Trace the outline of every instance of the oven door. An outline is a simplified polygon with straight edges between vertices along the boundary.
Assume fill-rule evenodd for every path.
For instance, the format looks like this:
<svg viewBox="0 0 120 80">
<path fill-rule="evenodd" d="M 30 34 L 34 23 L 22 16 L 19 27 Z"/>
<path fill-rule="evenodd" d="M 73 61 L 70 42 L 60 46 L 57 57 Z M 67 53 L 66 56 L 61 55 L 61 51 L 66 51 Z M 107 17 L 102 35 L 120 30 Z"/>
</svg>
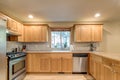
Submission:
<svg viewBox="0 0 120 80">
<path fill-rule="evenodd" d="M 9 65 L 9 80 L 20 80 L 24 78 L 26 73 L 25 59 L 25 57 L 21 57 L 16 59 L 10 60 Z"/>
</svg>

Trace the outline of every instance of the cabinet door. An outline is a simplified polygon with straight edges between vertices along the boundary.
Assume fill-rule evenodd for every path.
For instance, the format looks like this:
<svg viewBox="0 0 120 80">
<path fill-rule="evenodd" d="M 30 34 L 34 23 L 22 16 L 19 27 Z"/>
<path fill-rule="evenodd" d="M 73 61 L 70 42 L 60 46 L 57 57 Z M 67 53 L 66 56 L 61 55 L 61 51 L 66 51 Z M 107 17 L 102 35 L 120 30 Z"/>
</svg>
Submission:
<svg viewBox="0 0 120 80">
<path fill-rule="evenodd" d="M 91 26 L 89 25 L 85 25 L 81 26 L 81 35 L 80 33 L 81 38 L 81 42 L 90 42 L 91 40 Z"/>
<path fill-rule="evenodd" d="M 102 41 L 102 25 L 92 25 L 92 41 L 94 42 L 98 42 Z"/>
<path fill-rule="evenodd" d="M 120 80 L 120 63 L 117 61 L 117 63 L 115 63 L 116 61 L 113 61 L 113 65 L 114 73 L 114 80 Z"/>
<path fill-rule="evenodd" d="M 12 23 L 11 30 L 12 30 L 17 32 L 18 28 L 17 26 L 17 22 L 13 20 L 12 19 Z"/>
<path fill-rule="evenodd" d="M 89 72 L 92 76 L 94 73 L 94 64 L 93 66 L 94 62 L 92 58 L 92 56 L 90 56 L 90 58 L 89 62 L 90 60 L 89 65 Z"/>
<path fill-rule="evenodd" d="M 103 64 L 98 62 L 96 62 L 95 70 L 96 68 L 95 72 L 96 70 L 95 75 L 95 79 L 98 80 L 104 80 L 103 75 L 104 75 Z"/>
<path fill-rule="evenodd" d="M 40 72 L 40 67 L 39 54 L 27 54 L 27 58 L 26 63 L 27 72 Z"/>
<path fill-rule="evenodd" d="M 97 80 L 104 80 L 104 67 L 102 61 L 102 57 L 91 54 L 90 55 L 90 61 L 89 59 L 90 63 L 89 62 L 90 69 L 89 67 L 90 70 L 89 71 L 92 76 Z"/>
<path fill-rule="evenodd" d="M 39 26 L 40 30 L 39 28 L 40 34 L 39 33 L 40 41 L 41 42 L 47 42 L 48 40 L 48 27 L 46 26 Z"/>
<path fill-rule="evenodd" d="M 115 72 L 114 80 L 120 80 L 120 72 Z"/>
<path fill-rule="evenodd" d="M 18 41 L 20 42 L 24 42 L 24 28 L 23 24 L 19 23 L 17 25 L 18 29 L 18 33 L 22 35 L 18 36 Z"/>
<path fill-rule="evenodd" d="M 99 80 L 104 80 L 104 66 L 101 62 L 100 65 L 98 66 L 100 66 L 98 74 L 98 77 L 100 74 Z"/>
<path fill-rule="evenodd" d="M 75 42 L 81 42 L 81 38 L 80 33 L 81 35 L 80 31 L 81 29 L 80 28 L 82 27 L 78 26 L 75 26 L 74 37 Z"/>
<path fill-rule="evenodd" d="M 41 34 L 40 29 L 40 27 L 38 26 L 31 26 L 32 32 L 31 30 L 32 34 L 33 38 L 32 37 L 32 42 L 41 42 L 40 37 L 45 35 L 39 35 Z"/>
<path fill-rule="evenodd" d="M 50 67 L 51 63 L 50 65 L 51 60 L 50 62 L 50 57 L 47 57 L 43 56 L 45 57 L 40 57 L 40 72 L 50 72 Z M 49 55 L 49 54 L 48 53 L 48 55 Z"/>
<path fill-rule="evenodd" d="M 115 80 L 113 78 L 114 76 L 112 68 L 106 65 L 104 65 L 104 80 Z"/>
<path fill-rule="evenodd" d="M 14 20 L 10 18 L 7 20 L 7 28 L 9 29 L 17 32 L 17 22 Z"/>
<path fill-rule="evenodd" d="M 61 66 L 62 72 L 72 72 L 72 61 L 73 63 L 72 58 L 72 54 L 63 54 L 62 57 L 61 63 L 62 65 Z"/>
<path fill-rule="evenodd" d="M 24 26 L 25 36 L 25 42 L 32 42 L 34 37 L 33 33 L 32 32 L 32 26 Z"/>
<path fill-rule="evenodd" d="M 11 19 L 7 19 L 7 28 L 10 29 L 11 29 L 12 24 L 12 20 Z"/>
<path fill-rule="evenodd" d="M 51 72 L 61 72 L 61 55 L 57 54 L 51 54 Z"/>
<path fill-rule="evenodd" d="M 92 41 L 91 37 L 92 35 L 92 31 L 91 33 L 92 29 L 91 31 L 91 25 L 77 25 L 75 28 L 75 41 L 78 42 L 91 42 Z"/>
</svg>

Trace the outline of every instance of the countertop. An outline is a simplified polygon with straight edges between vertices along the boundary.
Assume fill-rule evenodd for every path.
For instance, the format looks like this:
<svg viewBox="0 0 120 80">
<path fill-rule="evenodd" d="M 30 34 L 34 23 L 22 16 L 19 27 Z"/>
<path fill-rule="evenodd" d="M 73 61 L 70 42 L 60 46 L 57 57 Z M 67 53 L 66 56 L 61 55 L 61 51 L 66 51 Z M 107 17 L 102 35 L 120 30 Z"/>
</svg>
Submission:
<svg viewBox="0 0 120 80">
<path fill-rule="evenodd" d="M 26 51 L 26 53 L 89 53 L 93 54 L 107 58 L 115 60 L 120 61 L 120 53 L 111 53 L 105 52 L 91 51 L 69 51 L 71 50 L 65 51 L 56 51 L 53 50 L 49 51 Z"/>
<path fill-rule="evenodd" d="M 120 53 L 114 53 L 102 52 L 91 52 L 91 54 L 93 54 L 107 58 L 115 60 L 120 61 Z"/>
<path fill-rule="evenodd" d="M 26 53 L 90 53 L 92 51 L 75 51 L 65 50 L 67 51 L 63 50 L 64 51 L 60 50 L 59 51 L 55 50 L 52 50 L 50 51 L 26 51 Z"/>
</svg>

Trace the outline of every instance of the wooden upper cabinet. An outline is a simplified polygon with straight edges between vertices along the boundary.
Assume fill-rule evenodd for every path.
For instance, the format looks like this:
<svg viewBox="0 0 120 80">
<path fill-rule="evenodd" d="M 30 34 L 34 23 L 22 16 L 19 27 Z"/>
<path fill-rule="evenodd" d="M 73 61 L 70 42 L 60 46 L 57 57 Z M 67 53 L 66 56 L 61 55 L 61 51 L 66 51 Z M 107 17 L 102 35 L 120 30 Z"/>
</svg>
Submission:
<svg viewBox="0 0 120 80">
<path fill-rule="evenodd" d="M 14 20 L 10 18 L 8 18 L 7 23 L 7 28 L 13 31 L 16 31 L 16 33 L 18 29 L 17 25 L 17 22 Z"/>
<path fill-rule="evenodd" d="M 75 41 L 78 42 L 90 42 L 91 40 L 91 29 L 90 25 L 76 25 L 75 28 Z"/>
<path fill-rule="evenodd" d="M 40 26 L 40 37 L 41 35 L 40 41 L 43 42 L 47 42 L 48 40 L 48 27 L 46 26 Z"/>
<path fill-rule="evenodd" d="M 80 28 L 80 30 L 81 42 L 90 42 L 91 40 L 91 27 L 88 25 L 82 25 Z"/>
<path fill-rule="evenodd" d="M 75 26 L 74 35 L 74 41 L 76 42 L 80 42 L 81 40 L 81 35 L 80 37 L 81 32 L 80 34 L 81 27 L 77 26 Z"/>
<path fill-rule="evenodd" d="M 18 36 L 18 42 L 24 42 L 24 28 L 23 24 L 19 23 L 17 23 L 18 30 L 18 34 L 19 32 L 20 36 Z"/>
<path fill-rule="evenodd" d="M 27 26 L 24 26 L 24 29 L 25 33 L 24 31 L 25 37 L 25 42 L 47 42 L 48 40 L 48 27 L 46 26 L 37 26 L 39 25 L 35 26 L 29 26 L 31 25 Z"/>
<path fill-rule="evenodd" d="M 97 42 L 102 41 L 102 25 L 96 25 L 90 24 L 92 25 L 88 24 L 84 25 L 86 24 L 81 25 L 83 24 L 79 25 L 75 25 L 74 36 L 74 37 L 75 42 Z"/>
<path fill-rule="evenodd" d="M 102 40 L 102 25 L 92 25 L 92 41 L 97 42 L 103 41 Z"/>
<path fill-rule="evenodd" d="M 32 31 L 32 26 L 24 26 L 24 34 L 25 42 L 32 42 L 32 40 L 33 42 L 32 37 L 34 37 Z"/>
</svg>

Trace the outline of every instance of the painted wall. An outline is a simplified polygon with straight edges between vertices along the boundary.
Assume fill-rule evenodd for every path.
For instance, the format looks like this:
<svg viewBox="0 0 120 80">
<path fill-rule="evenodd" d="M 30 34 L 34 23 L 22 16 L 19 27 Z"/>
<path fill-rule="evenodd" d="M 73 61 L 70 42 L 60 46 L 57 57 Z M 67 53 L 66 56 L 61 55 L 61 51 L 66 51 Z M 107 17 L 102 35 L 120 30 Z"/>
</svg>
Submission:
<svg viewBox="0 0 120 80">
<path fill-rule="evenodd" d="M 99 50 L 112 53 L 120 53 L 120 21 L 115 21 L 113 22 L 105 22 L 103 28 L 103 40 L 99 45 Z"/>
</svg>

